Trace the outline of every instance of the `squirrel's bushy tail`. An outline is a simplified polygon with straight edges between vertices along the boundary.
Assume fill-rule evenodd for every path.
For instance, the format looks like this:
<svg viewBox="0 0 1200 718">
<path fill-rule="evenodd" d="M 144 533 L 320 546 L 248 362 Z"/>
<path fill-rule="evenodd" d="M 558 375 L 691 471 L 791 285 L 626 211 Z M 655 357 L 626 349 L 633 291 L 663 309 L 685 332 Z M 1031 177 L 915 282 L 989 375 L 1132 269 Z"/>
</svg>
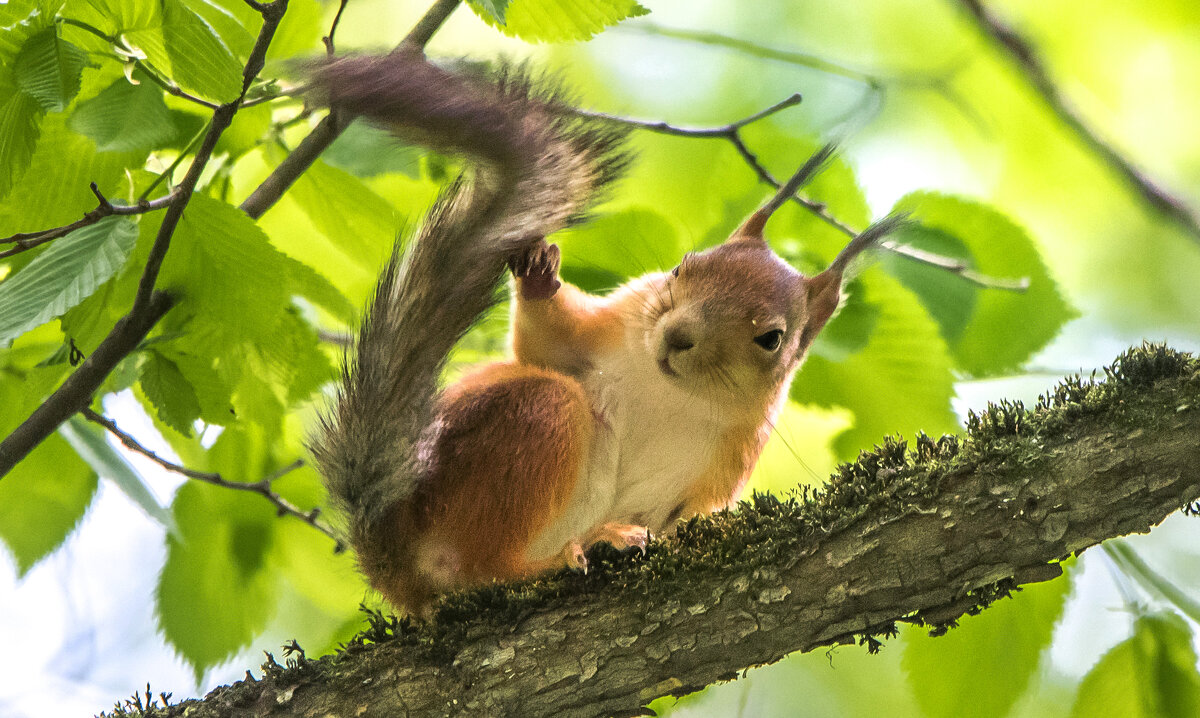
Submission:
<svg viewBox="0 0 1200 718">
<path fill-rule="evenodd" d="M 432 427 L 440 374 L 451 347 L 495 301 L 507 257 L 581 217 L 623 166 L 622 131 L 575 115 L 559 92 L 531 79 L 525 70 L 509 67 L 453 73 L 434 66 L 418 52 L 397 52 L 387 56 L 342 58 L 319 66 L 313 72 L 314 90 L 335 109 L 369 118 L 406 140 L 465 155 L 477 166 L 445 189 L 403 253 L 398 242 L 368 305 L 357 340 L 347 355 L 335 404 L 323 418 L 310 447 L 335 503 L 347 513 L 351 544 L 360 547 L 368 542 L 390 507 L 412 495 L 422 475 L 422 438 Z"/>
</svg>

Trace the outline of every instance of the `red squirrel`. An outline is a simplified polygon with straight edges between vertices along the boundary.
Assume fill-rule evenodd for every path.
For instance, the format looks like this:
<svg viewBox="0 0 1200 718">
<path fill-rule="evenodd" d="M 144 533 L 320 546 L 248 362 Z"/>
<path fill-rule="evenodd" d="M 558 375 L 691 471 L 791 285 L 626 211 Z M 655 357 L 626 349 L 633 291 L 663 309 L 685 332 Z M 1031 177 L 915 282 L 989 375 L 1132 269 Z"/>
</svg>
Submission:
<svg viewBox="0 0 1200 718">
<path fill-rule="evenodd" d="M 825 272 L 806 278 L 774 254 L 761 235 L 768 217 L 820 167 L 830 148 L 813 157 L 790 182 L 720 245 L 685 257 L 675 269 L 638 277 L 606 296 L 594 296 L 558 279 L 559 250 L 544 238 L 580 218 L 626 163 L 619 126 L 573 114 L 567 102 L 517 69 L 449 71 L 435 66 L 414 50 L 384 56 L 339 58 L 314 69 L 314 88 L 334 108 L 382 124 L 400 137 L 468 156 L 477 166 L 445 189 L 412 239 L 385 266 L 343 371 L 336 399 L 310 443 L 333 500 L 347 513 L 349 540 L 370 583 L 397 607 L 421 614 L 439 593 L 568 565 L 586 569 L 585 548 L 598 541 L 644 547 L 647 535 L 667 532 L 680 521 L 736 502 L 767 440 L 792 378 L 812 341 L 839 306 L 846 264 L 897 224 L 892 217 L 854 238 Z M 439 376 L 451 347 L 495 301 L 507 265 L 515 278 L 511 360 L 482 365 L 440 391 Z"/>
</svg>

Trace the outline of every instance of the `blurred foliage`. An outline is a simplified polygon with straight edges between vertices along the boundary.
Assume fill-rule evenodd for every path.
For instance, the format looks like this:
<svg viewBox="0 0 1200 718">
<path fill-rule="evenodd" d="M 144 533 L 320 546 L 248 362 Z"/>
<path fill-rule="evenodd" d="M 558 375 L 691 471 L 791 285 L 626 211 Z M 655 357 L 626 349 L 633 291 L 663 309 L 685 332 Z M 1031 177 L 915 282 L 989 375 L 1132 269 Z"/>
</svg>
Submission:
<svg viewBox="0 0 1200 718">
<path fill-rule="evenodd" d="M 957 381 L 1010 376 L 1047 360 L 1066 370 L 1099 363 L 1091 343 L 1124 344 L 1146 335 L 1194 348 L 1200 341 L 1200 255 L 1195 241 L 1142 205 L 1100 161 L 1070 136 L 950 1 L 900 0 L 732 3 L 613 0 L 469 0 L 429 47 L 434 55 L 531 55 L 577 84 L 590 107 L 687 126 L 715 126 L 746 117 L 799 90 L 805 103 L 746 126 L 742 138 L 769 171 L 784 177 L 827 138 L 842 138 L 845 152 L 808 190 L 831 216 L 857 230 L 896 207 L 919 220 L 897 240 L 962 262 L 981 276 L 1029 280 L 1024 293 L 982 287 L 955 274 L 885 251 L 852 282 L 847 303 L 816 344 L 754 478 L 754 488 L 781 491 L 813 481 L 889 433 L 954 431 Z M 302 439 L 340 357 L 317 331 L 348 332 L 397 233 L 417 221 L 455 165 L 354 124 L 266 215 L 254 222 L 236 207 L 319 119 L 286 91 L 295 81 L 289 61 L 319 54 L 338 3 L 292 0 L 263 75 L 222 140 L 176 232 L 159 282 L 183 298 L 147 341 L 112 373 L 102 392 L 131 392 L 183 465 L 252 483 L 303 456 Z M 214 103 L 235 99 L 260 19 L 243 0 L 13 0 L 0 6 L 0 236 L 73 222 L 97 205 L 90 183 L 117 205 L 163 196 L 183 174 Z M 100 476 L 110 479 L 167 529 L 153 621 L 200 678 L 265 635 L 295 637 L 315 656 L 354 633 L 364 589 L 348 555 L 333 555 L 329 539 L 251 495 L 188 482 L 165 508 L 156 504 L 143 479 L 87 425 L 74 420 L 0 482 L 0 538 L 22 575 L 61 545 L 88 510 Z M 937 640 L 908 631 L 879 658 L 849 648 L 791 658 L 734 684 L 653 708 L 676 715 L 877 715 L 1054 716 L 1077 689 L 1073 715 L 1179 715 L 1200 693 L 1189 622 L 1136 604 L 1133 635 L 1107 653 L 1080 683 L 1047 668 L 1047 649 L 1070 587 L 1062 580 L 1022 592 Z M 1200 97 L 1188 83 L 1200 68 L 1200 10 L 1189 0 L 1137 4 L 1012 0 L 994 4 L 1039 46 L 1063 87 L 1114 145 L 1200 206 L 1200 145 L 1190 119 L 1200 115 Z M 18 425 L 69 373 L 72 348 L 88 355 L 128 308 L 162 214 L 110 218 L 0 263 L 0 435 Z M 602 292 L 724 238 L 769 191 L 728 141 L 642 132 L 634 137 L 637 163 L 595 220 L 561 235 L 566 280 Z M 803 207 L 787 206 L 768 230 L 777 252 L 804 272 L 821 269 L 847 236 Z M 422 2 L 351 0 L 336 36 L 338 49 L 387 46 L 425 10 Z M 483 321 L 453 355 L 449 372 L 503 352 L 507 327 L 502 309 Z M 274 488 L 304 511 L 325 504 L 319 477 L 305 467 L 276 481 Z M 1119 568 L 1171 607 L 1195 608 L 1127 556 Z"/>
</svg>

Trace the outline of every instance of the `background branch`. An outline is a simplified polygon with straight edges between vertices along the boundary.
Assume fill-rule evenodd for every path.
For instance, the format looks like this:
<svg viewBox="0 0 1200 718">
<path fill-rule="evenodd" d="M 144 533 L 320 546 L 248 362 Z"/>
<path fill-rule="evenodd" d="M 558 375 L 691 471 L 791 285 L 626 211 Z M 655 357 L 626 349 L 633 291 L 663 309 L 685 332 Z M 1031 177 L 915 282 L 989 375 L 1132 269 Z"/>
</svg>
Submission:
<svg viewBox="0 0 1200 718">
<path fill-rule="evenodd" d="M 135 215 L 165 208 L 177 197 L 174 191 L 163 197 L 152 200 L 139 200 L 135 205 L 114 205 L 100 192 L 96 183 L 92 182 L 89 186 L 99 201 L 96 208 L 86 213 L 80 220 L 63 226 L 31 233 L 18 233 L 4 239 L 0 239 L 0 243 L 16 243 L 16 247 L 0 253 L 0 258 L 7 257 L 32 248 L 66 235 L 75 230 L 95 223 L 106 217 L 113 215 Z"/>
<path fill-rule="evenodd" d="M 574 717 L 638 715 L 657 696 L 684 694 L 795 652 L 858 641 L 874 651 L 900 620 L 944 629 L 1026 584 L 1059 576 L 1058 561 L 1111 537 L 1146 530 L 1200 495 L 1200 361 L 1161 347 L 1145 347 L 1122 355 L 1103 384 L 1064 381 L 1031 412 L 1008 402 L 970 419 L 966 439 L 917 437 L 913 453 L 892 439 L 839 470 L 822 490 L 788 502 L 761 495 L 734 511 L 692 521 L 673 540 L 653 542 L 645 556 L 596 549 L 588 576 L 565 572 L 515 586 L 490 588 L 445 599 L 428 625 L 374 617 L 372 628 L 335 657 L 289 660 L 289 669 L 268 660 L 261 680 L 249 679 L 151 715 L 230 716 L 250 711 L 258 715 L 505 715 Z"/>
<path fill-rule="evenodd" d="M 218 473 L 194 470 L 164 459 L 137 441 L 134 437 L 120 429 L 114 422 L 86 406 L 82 411 L 83 416 L 108 430 L 126 447 L 150 459 L 163 468 L 191 479 L 223 488 L 254 493 L 263 497 L 275 506 L 279 516 L 292 516 L 311 526 L 335 541 L 335 552 L 341 552 L 345 548 L 342 542 L 328 526 L 318 520 L 320 509 L 315 508 L 307 512 L 303 511 L 272 490 L 272 483 L 286 474 L 303 466 L 305 462 L 300 458 L 256 482 L 250 483 L 227 480 Z"/>
<path fill-rule="evenodd" d="M 661 121 L 649 121 L 585 110 L 577 110 L 578 114 L 627 125 L 642 130 L 685 138 L 719 139 L 729 142 L 761 181 L 778 190 L 783 184 L 771 173 L 746 144 L 740 132 L 745 127 L 800 103 L 801 95 L 796 93 L 781 101 L 747 117 L 722 126 L 705 128 L 688 128 Z M 1028 277 L 1012 279 L 993 277 L 977 272 L 964 262 L 885 239 L 878 244 L 884 249 L 907 258 L 951 273 L 982 288 L 1021 292 L 1029 288 Z M 847 225 L 832 215 L 823 203 L 809 199 L 797 192 L 790 195 L 790 199 L 838 231 L 852 238 L 858 236 L 860 232 Z"/>
<path fill-rule="evenodd" d="M 1051 78 L 1032 43 L 986 8 L 980 0 L 955 0 L 967 13 L 985 35 L 991 38 L 1015 65 L 1029 84 L 1064 125 L 1105 164 L 1122 178 L 1130 188 L 1155 210 L 1172 220 L 1189 234 L 1192 240 L 1200 243 L 1200 216 L 1182 199 L 1156 182 L 1098 134 L 1071 105 Z"/>
<path fill-rule="evenodd" d="M 223 131 L 230 125 L 250 84 L 261 70 L 267 50 L 287 8 L 287 0 L 277 0 L 262 6 L 263 23 L 244 70 L 242 90 L 238 99 L 220 106 L 214 111 L 206 134 L 184 178 L 173 191 L 138 285 L 132 308 L 115 326 L 86 361 L 21 424 L 0 443 L 0 477 L 4 476 L 22 459 L 73 414 L 87 407 L 94 393 L 119 361 L 132 352 L 174 302 L 170 296 L 155 289 L 157 277 L 175 229 Z"/>
</svg>

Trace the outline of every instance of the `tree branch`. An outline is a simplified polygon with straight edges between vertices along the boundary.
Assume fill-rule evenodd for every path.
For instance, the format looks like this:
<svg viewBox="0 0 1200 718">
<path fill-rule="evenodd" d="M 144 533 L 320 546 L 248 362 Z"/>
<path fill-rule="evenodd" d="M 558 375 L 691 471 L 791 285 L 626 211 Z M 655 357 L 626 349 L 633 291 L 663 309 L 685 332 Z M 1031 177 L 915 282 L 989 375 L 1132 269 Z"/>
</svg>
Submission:
<svg viewBox="0 0 1200 718">
<path fill-rule="evenodd" d="M 1105 164 L 1122 178 L 1130 188 L 1152 208 L 1172 220 L 1189 234 L 1194 241 L 1200 243 L 1200 217 L 1187 203 L 1152 179 L 1098 134 L 1071 105 L 1051 78 L 1046 68 L 1032 43 L 986 8 L 980 0 L 956 0 L 985 35 L 991 38 L 1016 66 L 1029 84 L 1064 125 Z"/>
<path fill-rule="evenodd" d="M 175 191 L 154 200 L 140 200 L 134 205 L 114 205 L 100 192 L 95 182 L 91 182 L 90 188 L 99 201 L 96 208 L 87 212 L 80 220 L 63 226 L 31 233 L 18 233 L 6 238 L 0 239 L 0 243 L 16 243 L 16 247 L 0 253 L 1 259 L 30 249 L 68 234 L 77 229 L 94 224 L 104 218 L 113 215 L 134 215 L 166 208 L 175 198 Z"/>
<path fill-rule="evenodd" d="M 164 459 L 137 441 L 134 437 L 122 430 L 113 421 L 86 406 L 82 411 L 85 418 L 105 428 L 128 448 L 150 459 L 163 468 L 191 479 L 228 489 L 250 492 L 262 496 L 275 506 L 279 516 L 292 516 L 308 524 L 335 541 L 335 552 L 344 551 L 344 545 L 331 529 L 318 520 L 320 509 L 315 508 L 307 512 L 303 511 L 272 490 L 272 483 L 286 474 L 303 466 L 305 461 L 299 459 L 256 482 L 248 483 L 228 480 L 217 473 L 194 470 Z"/>
<path fill-rule="evenodd" d="M 258 219 L 275 204 L 299 177 L 344 130 L 350 121 L 332 109 L 301 142 L 243 202 L 239 207 L 252 218 Z M 462 0 L 437 0 L 403 40 L 400 47 L 424 47 Z"/>
<path fill-rule="evenodd" d="M 645 556 L 593 549 L 588 576 L 564 572 L 517 584 L 444 598 L 429 624 L 373 617 L 372 628 L 334 656 L 264 664 L 262 680 L 246 680 L 150 715 L 226 716 L 343 715 L 384 716 L 504 715 L 577 717 L 637 715 L 655 697 L 687 693 L 795 652 L 857 641 L 874 651 L 900 620 L 943 629 L 1025 584 L 1054 578 L 1062 572 L 1057 562 L 1108 538 L 1147 530 L 1200 495 L 1200 360 L 1162 347 L 1142 347 L 1120 357 L 1103 383 L 1063 382 L 1030 411 L 1006 401 L 970 418 L 964 439 L 918 437 L 912 452 L 894 439 L 840 468 L 824 489 L 784 501 L 760 495 L 738 509 L 689 522 L 674 539 L 652 542 Z"/>
<path fill-rule="evenodd" d="M 229 126 L 253 80 L 262 69 L 266 52 L 286 10 L 288 0 L 276 0 L 261 6 L 263 24 L 244 68 L 242 90 L 238 98 L 217 108 L 213 113 L 208 130 L 184 178 L 174 190 L 146 262 L 131 309 L 114 327 L 88 359 L 18 427 L 0 443 L 0 478 L 8 472 L 66 419 L 88 406 L 92 396 L 119 361 L 132 352 L 173 303 L 171 296 L 155 289 L 156 281 L 174 232 L 221 134 Z"/>
<path fill-rule="evenodd" d="M 650 121 L 585 110 L 576 110 L 577 114 L 626 125 L 642 130 L 679 137 L 706 139 L 719 139 L 729 142 L 760 180 L 779 191 L 783 185 L 761 162 L 745 143 L 740 131 L 745 127 L 801 102 L 801 93 L 796 93 L 781 101 L 747 117 L 722 126 L 703 128 L 682 127 L 663 121 Z M 1021 292 L 1029 288 L 1028 277 L 1012 279 L 992 277 L 975 271 L 965 262 L 888 240 L 878 243 L 881 248 L 910 259 L 954 274 L 982 288 Z M 830 214 L 824 204 L 807 198 L 797 192 L 788 197 L 838 231 L 852 238 L 861 234 Z"/>
</svg>

